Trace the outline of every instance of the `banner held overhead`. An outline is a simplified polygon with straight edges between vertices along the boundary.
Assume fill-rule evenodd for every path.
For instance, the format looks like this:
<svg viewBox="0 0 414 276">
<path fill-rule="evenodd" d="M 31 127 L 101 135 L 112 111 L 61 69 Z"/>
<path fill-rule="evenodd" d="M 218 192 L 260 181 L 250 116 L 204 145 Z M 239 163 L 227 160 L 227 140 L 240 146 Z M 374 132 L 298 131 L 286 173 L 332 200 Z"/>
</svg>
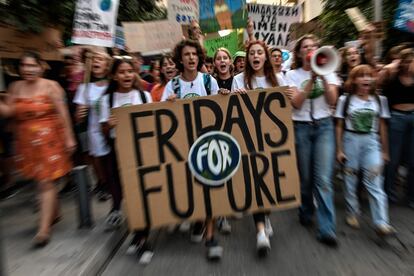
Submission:
<svg viewBox="0 0 414 276">
<path fill-rule="evenodd" d="M 73 24 L 72 42 L 78 44 L 90 45 L 106 47 L 113 47 L 116 28 L 116 21 L 119 3 L 118 0 L 77 0 L 76 9 Z"/>
<path fill-rule="evenodd" d="M 176 22 L 182 25 L 189 25 L 192 20 L 199 20 L 199 4 L 198 0 L 168 0 L 168 20 L 171 22 Z"/>
<path fill-rule="evenodd" d="M 275 46 L 283 48 L 287 48 L 289 43 L 289 36 L 290 26 L 294 23 L 301 21 L 302 13 L 302 9 L 300 5 L 296 6 L 279 6 L 273 5 L 253 4 L 251 3 L 246 5 L 249 16 L 253 21 L 254 27 L 254 36 L 259 40 L 263 40 L 268 46 Z"/>
<path fill-rule="evenodd" d="M 200 24 L 201 30 L 205 33 L 210 33 L 228 29 L 244 28 L 246 24 L 247 19 L 247 15 L 245 12 L 245 0 L 221 0 L 217 1 L 207 0 L 200 0 L 199 3 Z"/>
<path fill-rule="evenodd" d="M 181 25 L 176 22 L 171 22 L 167 20 L 161 20 L 162 21 L 136 22 L 122 22 L 127 46 L 131 52 L 153 53 L 165 51 L 169 51 L 175 47 L 175 45 L 183 38 Z"/>
</svg>

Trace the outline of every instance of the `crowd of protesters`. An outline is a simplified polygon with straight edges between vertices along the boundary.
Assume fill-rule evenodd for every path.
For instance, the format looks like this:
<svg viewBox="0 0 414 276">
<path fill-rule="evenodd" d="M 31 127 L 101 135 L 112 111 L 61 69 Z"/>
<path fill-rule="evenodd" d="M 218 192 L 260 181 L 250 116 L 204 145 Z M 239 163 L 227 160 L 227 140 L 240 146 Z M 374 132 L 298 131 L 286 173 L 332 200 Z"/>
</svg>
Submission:
<svg viewBox="0 0 414 276">
<path fill-rule="evenodd" d="M 114 130 L 118 123 L 111 113 L 111 108 L 165 101 L 174 101 L 192 97 L 236 93 L 250 93 L 253 89 L 287 86 L 286 95 L 291 103 L 302 203 L 299 209 L 299 222 L 306 228 L 316 223 L 318 240 L 327 246 L 338 247 L 334 195 L 334 175 L 337 170 L 343 181 L 346 215 L 344 219 L 349 226 L 356 229 L 360 227 L 359 191 L 364 186 L 368 194 L 373 226 L 379 236 L 387 236 L 397 233 L 390 223 L 388 204 L 402 201 L 414 210 L 414 46 L 408 43 L 391 48 L 385 64 L 379 63 L 373 56 L 372 31 L 361 34 L 360 45 L 341 48 L 342 63 L 337 72 L 321 76 L 314 72 L 307 55 L 320 46 L 319 38 L 310 34 L 298 39 L 293 51 L 293 63 L 289 71 L 282 68 L 282 49 L 268 47 L 264 42 L 256 40 L 250 33 L 245 50 L 232 54 L 225 48 L 218 48 L 213 57 L 206 57 L 201 44 L 201 32 L 197 23 L 192 23 L 189 38 L 178 43 L 172 53 L 165 54 L 158 60 L 151 60 L 149 72 L 142 71 L 143 57 L 138 53 L 129 53 L 123 56 L 110 54 L 104 49 L 73 51 L 65 56 L 65 69 L 62 73 L 64 89 L 56 82 L 43 78 L 44 64 L 40 56 L 35 53 L 24 53 L 19 63 L 20 80 L 13 82 L 2 96 L 0 103 L 0 117 L 3 125 L 8 119 L 9 129 L 1 127 L 2 160 L 14 156 L 14 164 L 19 173 L 37 183 L 40 201 L 40 217 L 38 231 L 32 243 L 37 246 L 45 246 L 51 238 L 51 228 L 60 218 L 56 181 L 67 174 L 73 166 L 84 162 L 92 166 L 97 180 L 95 191 L 99 200 L 112 200 L 112 205 L 105 223 L 108 228 L 116 229 L 123 223 L 124 217 L 121 210 L 122 192 L 114 143 L 116 138 Z M 208 259 L 220 259 L 223 253 L 216 234 L 216 224 L 221 232 L 231 233 L 230 217 L 195 222 L 191 226 L 191 240 L 195 242 L 205 241 Z M 253 214 L 256 231 L 257 250 L 261 254 L 270 252 L 270 239 L 274 232 L 267 211 Z M 147 240 L 151 229 L 144 229 L 133 233 L 128 252 L 134 253 L 152 249 Z M 398 181 L 402 166 L 406 168 L 405 183 Z M 178 227 L 183 231 L 189 230 L 190 224 L 185 222 Z M 404 199 L 397 190 L 400 186 L 405 187 Z"/>
</svg>

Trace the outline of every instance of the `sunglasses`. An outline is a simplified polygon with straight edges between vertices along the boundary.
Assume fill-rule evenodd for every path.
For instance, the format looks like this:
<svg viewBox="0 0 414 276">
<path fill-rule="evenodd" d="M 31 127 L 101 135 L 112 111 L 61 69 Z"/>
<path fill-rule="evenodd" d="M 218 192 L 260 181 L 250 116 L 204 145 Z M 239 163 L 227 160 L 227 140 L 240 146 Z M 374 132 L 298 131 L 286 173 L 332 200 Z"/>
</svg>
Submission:
<svg viewBox="0 0 414 276">
<path fill-rule="evenodd" d="M 119 56 L 120 55 L 116 55 L 111 57 L 114 59 L 123 60 L 131 60 L 134 59 L 130 56 L 125 55 Z"/>
</svg>

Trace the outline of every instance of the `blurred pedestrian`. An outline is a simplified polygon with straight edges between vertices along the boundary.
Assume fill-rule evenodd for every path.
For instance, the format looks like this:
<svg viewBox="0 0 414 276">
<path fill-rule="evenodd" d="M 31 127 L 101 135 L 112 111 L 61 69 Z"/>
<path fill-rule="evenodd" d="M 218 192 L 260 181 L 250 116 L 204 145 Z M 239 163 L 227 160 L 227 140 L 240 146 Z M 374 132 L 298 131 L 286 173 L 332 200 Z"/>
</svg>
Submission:
<svg viewBox="0 0 414 276">
<path fill-rule="evenodd" d="M 75 150 L 76 144 L 71 125 L 63 90 L 56 82 L 42 78 L 43 68 L 41 56 L 36 53 L 28 52 L 21 57 L 19 67 L 22 80 L 15 82 L 10 86 L 9 95 L 5 103 L 0 103 L 0 116 L 11 117 L 15 118 L 16 166 L 25 178 L 36 180 L 40 195 L 40 218 L 38 231 L 33 240 L 34 246 L 44 246 L 49 242 L 51 235 L 51 226 L 60 219 L 56 182 L 60 178 L 66 175 L 71 169 L 70 155 Z"/>
</svg>

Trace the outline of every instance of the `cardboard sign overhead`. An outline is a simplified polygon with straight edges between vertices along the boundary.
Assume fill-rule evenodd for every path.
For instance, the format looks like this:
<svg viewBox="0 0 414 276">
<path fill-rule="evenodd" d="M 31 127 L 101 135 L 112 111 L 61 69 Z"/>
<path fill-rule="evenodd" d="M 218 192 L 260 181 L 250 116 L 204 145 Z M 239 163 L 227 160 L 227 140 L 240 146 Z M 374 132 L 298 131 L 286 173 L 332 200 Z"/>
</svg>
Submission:
<svg viewBox="0 0 414 276">
<path fill-rule="evenodd" d="M 119 0 L 77 0 L 76 8 L 73 23 L 72 42 L 78 44 L 92 45 L 106 47 L 113 47 L 116 29 L 116 20 L 118 13 Z"/>
<path fill-rule="evenodd" d="M 369 28 L 373 28 L 373 27 L 368 21 L 364 15 L 363 15 L 358 7 L 353 7 L 355 8 L 350 8 L 346 10 L 345 11 L 350 19 L 353 23 L 359 32 L 363 31 Z"/>
<path fill-rule="evenodd" d="M 293 6 L 286 6 L 268 5 L 249 3 L 247 6 L 247 10 L 250 18 L 252 19 L 254 27 L 254 36 L 259 40 L 263 40 L 269 46 L 275 46 L 285 48 L 288 46 L 290 29 L 291 25 L 300 21 L 302 17 L 302 10 L 301 5 Z M 247 38 L 247 32 L 246 34 L 246 40 Z"/>
<path fill-rule="evenodd" d="M 138 52 L 147 53 L 163 51 L 168 51 L 174 48 L 176 44 L 183 38 L 181 26 L 179 23 L 166 20 L 161 20 L 162 21 L 136 22 L 122 22 L 127 48 L 132 52 Z"/>
<path fill-rule="evenodd" d="M 176 22 L 182 25 L 189 25 L 192 20 L 199 20 L 199 5 L 198 0 L 168 0 L 168 20 L 171 22 Z"/>
<path fill-rule="evenodd" d="M 140 229 L 147 226 L 154 227 L 177 223 L 186 220 L 201 220 L 207 217 L 227 216 L 237 212 L 251 213 L 260 210 L 271 210 L 297 207 L 300 203 L 300 192 L 294 144 L 294 137 L 289 100 L 283 95 L 284 88 L 279 87 L 265 90 L 255 90 L 243 95 L 237 94 L 212 96 L 118 108 L 113 111 L 119 123 L 116 129 L 116 144 L 128 220 L 131 229 Z M 191 171 L 199 171 L 198 178 L 194 177 Z M 225 179 L 221 185 L 220 179 Z"/>
</svg>

